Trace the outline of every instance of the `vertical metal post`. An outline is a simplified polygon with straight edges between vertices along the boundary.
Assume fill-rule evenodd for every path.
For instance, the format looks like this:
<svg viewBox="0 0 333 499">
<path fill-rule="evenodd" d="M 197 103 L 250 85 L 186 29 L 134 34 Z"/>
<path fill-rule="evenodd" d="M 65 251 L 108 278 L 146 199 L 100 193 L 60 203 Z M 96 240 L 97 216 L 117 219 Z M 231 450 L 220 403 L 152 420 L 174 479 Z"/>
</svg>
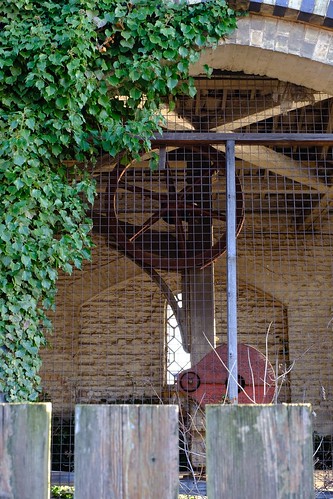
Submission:
<svg viewBox="0 0 333 499">
<path fill-rule="evenodd" d="M 227 231 L 227 332 L 228 358 L 228 367 L 229 373 L 227 394 L 230 402 L 234 404 L 238 402 L 238 372 L 237 349 L 237 285 L 236 252 L 236 193 L 235 170 L 235 142 L 229 139 L 226 143 L 226 209 Z"/>
</svg>

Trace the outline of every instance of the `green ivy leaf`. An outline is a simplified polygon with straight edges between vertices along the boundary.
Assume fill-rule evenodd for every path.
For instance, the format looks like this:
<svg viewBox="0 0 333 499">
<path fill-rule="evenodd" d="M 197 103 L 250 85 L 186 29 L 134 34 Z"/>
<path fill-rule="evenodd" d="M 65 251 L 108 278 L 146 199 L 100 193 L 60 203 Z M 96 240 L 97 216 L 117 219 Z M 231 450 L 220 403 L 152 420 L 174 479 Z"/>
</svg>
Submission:
<svg viewBox="0 0 333 499">
<path fill-rule="evenodd" d="M 20 155 L 18 154 L 13 157 L 13 161 L 14 165 L 21 166 L 27 161 L 27 159 L 24 155 Z"/>
<path fill-rule="evenodd" d="M 172 78 L 168 78 L 167 81 L 167 85 L 170 90 L 172 90 L 176 87 L 178 83 L 178 79 Z"/>
</svg>

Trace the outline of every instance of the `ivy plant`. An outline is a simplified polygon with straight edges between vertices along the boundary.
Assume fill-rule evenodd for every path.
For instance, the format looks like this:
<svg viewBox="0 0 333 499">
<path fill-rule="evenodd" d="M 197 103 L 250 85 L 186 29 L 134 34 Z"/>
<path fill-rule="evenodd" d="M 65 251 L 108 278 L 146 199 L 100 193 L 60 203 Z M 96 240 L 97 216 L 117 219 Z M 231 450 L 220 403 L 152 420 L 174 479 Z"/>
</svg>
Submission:
<svg viewBox="0 0 333 499">
<path fill-rule="evenodd" d="M 95 190 L 92 171 L 95 158 L 105 153 L 116 156 L 124 152 L 131 158 L 150 148 L 150 138 L 162 128 L 161 104 L 167 103 L 172 108 L 179 94 L 195 95 L 195 86 L 189 75 L 190 66 L 198 60 L 203 49 L 216 46 L 219 40 L 236 29 L 236 14 L 223 0 L 213 0 L 192 4 L 159 0 L 82 0 L 17 0 L 2 3 L 0 10 L 0 327 L 0 391 L 4 392 L 7 401 L 37 400 L 39 390 L 40 347 L 45 345 L 45 331 L 52 329 L 46 312 L 54 306 L 58 270 L 70 273 L 89 257 L 92 244 L 89 235 L 91 221 L 87 218 L 88 206 L 93 202 Z M 73 171 L 67 166 L 69 161 L 77 166 Z"/>
</svg>

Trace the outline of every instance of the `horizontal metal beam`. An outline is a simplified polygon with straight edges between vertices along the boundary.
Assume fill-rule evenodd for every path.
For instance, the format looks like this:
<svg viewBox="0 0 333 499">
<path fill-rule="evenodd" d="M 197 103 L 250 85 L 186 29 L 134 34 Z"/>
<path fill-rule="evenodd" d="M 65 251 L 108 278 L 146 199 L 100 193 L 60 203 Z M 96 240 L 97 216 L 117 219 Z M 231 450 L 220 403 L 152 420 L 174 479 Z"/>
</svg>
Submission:
<svg viewBox="0 0 333 499">
<path fill-rule="evenodd" d="M 156 134 L 151 141 L 153 146 L 158 146 L 162 145 L 169 146 L 201 145 L 224 144 L 230 139 L 238 144 L 257 145 L 293 146 L 297 145 L 310 146 L 326 146 L 333 145 L 333 134 L 303 133 L 297 133 L 293 134 L 287 133 L 234 133 L 196 132 L 167 132 L 162 134 Z"/>
</svg>

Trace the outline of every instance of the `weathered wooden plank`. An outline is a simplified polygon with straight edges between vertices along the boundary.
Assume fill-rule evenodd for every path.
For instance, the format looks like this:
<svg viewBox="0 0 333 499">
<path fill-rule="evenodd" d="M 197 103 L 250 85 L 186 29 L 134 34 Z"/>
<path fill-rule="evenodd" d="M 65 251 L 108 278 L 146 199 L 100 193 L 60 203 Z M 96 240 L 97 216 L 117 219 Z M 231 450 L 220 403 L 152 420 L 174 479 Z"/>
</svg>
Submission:
<svg viewBox="0 0 333 499">
<path fill-rule="evenodd" d="M 118 405 L 80 405 L 76 407 L 75 424 L 75 499 L 155 499 L 163 494 L 163 499 L 176 499 L 178 495 L 178 406 Z"/>
<path fill-rule="evenodd" d="M 285 113 L 285 111 L 281 105 L 281 104 L 272 105 L 272 103 L 264 104 L 254 112 L 250 112 L 237 119 L 231 120 L 210 130 L 212 132 L 217 132 L 224 133 L 237 130 L 242 127 L 248 126 L 254 123 L 258 123 L 260 121 L 275 117 Z M 317 93 L 313 94 L 313 101 L 293 101 L 288 109 L 288 113 L 294 110 L 303 108 L 309 105 L 331 98 L 330 94 Z M 331 133 L 328 130 L 327 133 Z"/>
<path fill-rule="evenodd" d="M 324 220 L 328 218 L 327 214 L 330 210 L 333 204 L 333 189 L 331 186 L 326 193 L 322 196 L 319 202 L 316 206 L 313 206 L 308 216 L 306 216 L 304 222 L 299 225 L 298 228 L 299 231 L 304 231 L 311 230 L 316 222 L 319 224 Z"/>
<path fill-rule="evenodd" d="M 325 184 L 312 174 L 308 164 L 293 160 L 285 155 L 277 152 L 265 146 L 261 146 L 253 147 L 244 145 L 235 147 L 235 155 L 239 158 L 249 163 L 256 168 L 263 168 L 282 176 L 286 177 L 290 179 L 324 194 L 328 192 L 329 188 Z M 217 146 L 218 149 L 223 151 L 226 148 L 223 146 Z"/>
<path fill-rule="evenodd" d="M 0 404 L 0 499 L 49 499 L 50 448 L 51 403 L 35 403 L 33 404 Z"/>
<path fill-rule="evenodd" d="M 307 404 L 282 404 L 272 405 L 206 406 L 207 422 L 207 453 L 208 497 L 212 499 L 238 499 L 242 498 L 265 499 L 313 499 L 312 421 L 311 423 L 311 407 Z"/>
</svg>

